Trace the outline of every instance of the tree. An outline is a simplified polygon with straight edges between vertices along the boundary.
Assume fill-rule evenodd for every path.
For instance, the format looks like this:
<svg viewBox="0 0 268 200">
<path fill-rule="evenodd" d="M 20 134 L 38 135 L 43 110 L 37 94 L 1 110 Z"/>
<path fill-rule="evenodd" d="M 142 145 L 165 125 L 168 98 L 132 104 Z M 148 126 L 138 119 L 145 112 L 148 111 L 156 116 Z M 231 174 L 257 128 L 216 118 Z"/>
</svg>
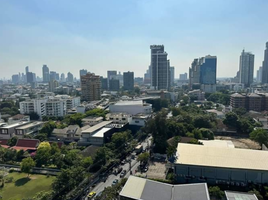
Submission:
<svg viewBox="0 0 268 200">
<path fill-rule="evenodd" d="M 30 120 L 39 120 L 40 116 L 35 112 L 30 112 L 28 115 L 30 116 Z"/>
<path fill-rule="evenodd" d="M 37 134 L 34 138 L 40 140 L 42 142 L 47 140 L 47 134 L 45 133 L 41 133 Z"/>
<path fill-rule="evenodd" d="M 213 140 L 214 138 L 214 134 L 211 130 L 204 128 L 200 128 L 202 129 L 199 129 L 201 133 L 202 137 L 202 138 L 206 138 L 210 140 Z"/>
<path fill-rule="evenodd" d="M 139 154 L 137 160 L 138 161 L 142 163 L 147 163 L 149 159 L 150 156 L 148 152 L 144 152 L 146 153 Z"/>
<path fill-rule="evenodd" d="M 242 108 L 237 108 L 233 109 L 233 112 L 237 114 L 239 116 L 246 114 L 247 110 L 246 109 L 241 107 Z"/>
<path fill-rule="evenodd" d="M 250 134 L 250 139 L 255 141 L 260 144 L 260 146 L 263 144 L 267 146 L 268 146 L 268 134 L 266 130 L 262 129 L 257 129 L 253 131 Z"/>
<path fill-rule="evenodd" d="M 76 113 L 78 114 L 68 115 L 66 116 L 64 120 L 65 123 L 66 121 L 66 124 L 71 125 L 80 125 L 78 126 L 82 127 L 82 120 L 84 117 L 84 115 L 80 113 Z"/>
<path fill-rule="evenodd" d="M 34 160 L 30 157 L 23 159 L 21 163 L 21 171 L 28 174 L 28 178 L 29 176 L 29 174 L 31 170 L 35 165 L 35 164 Z"/>
<path fill-rule="evenodd" d="M 41 142 L 38 147 L 37 150 L 35 157 L 36 163 L 37 166 L 40 167 L 47 164 L 50 158 L 51 154 L 50 155 L 51 147 L 49 142 Z"/>
<path fill-rule="evenodd" d="M 54 129 L 55 127 L 56 129 L 56 123 L 52 121 L 48 121 L 50 122 L 45 123 L 41 130 L 40 129 L 40 133 L 46 133 L 48 138 L 49 137 L 50 137 Z"/>
<path fill-rule="evenodd" d="M 33 197 L 33 199 L 31 200 L 49 200 L 53 197 L 52 196 L 51 192 L 47 192 L 43 191 L 38 193 Z"/>
<path fill-rule="evenodd" d="M 44 142 L 46 141 L 42 142 L 41 142 L 38 147 L 37 149 L 45 148 L 49 150 L 51 149 L 51 146 L 49 142 Z"/>
<path fill-rule="evenodd" d="M 210 195 L 219 199 L 222 199 L 224 196 L 224 192 L 217 186 L 211 186 L 213 187 L 209 187 L 209 193 Z"/>
<path fill-rule="evenodd" d="M 244 118 L 240 119 L 237 123 L 237 131 L 242 133 L 247 134 L 251 133 L 253 131 L 253 127 L 250 121 Z"/>
<path fill-rule="evenodd" d="M 72 188 L 76 187 L 79 183 L 83 181 L 84 177 L 84 168 L 80 166 L 76 166 L 78 167 L 72 167 L 67 169 L 63 169 L 60 174 L 59 174 L 55 180 L 52 185 L 53 190 L 57 192 L 66 190 L 70 190 Z"/>
<path fill-rule="evenodd" d="M 125 131 L 126 132 L 119 132 L 112 135 L 111 141 L 114 145 L 116 150 L 117 149 L 121 151 L 124 144 L 126 144 L 129 138 L 131 138 L 131 136 L 129 132 Z"/>
<path fill-rule="evenodd" d="M 11 147 L 16 145 L 18 139 L 19 138 L 15 136 L 11 138 L 10 138 L 7 143 L 7 145 Z"/>
<path fill-rule="evenodd" d="M 87 157 L 82 160 L 82 164 L 84 168 L 86 168 L 90 167 L 93 163 L 93 161 L 91 157 L 89 157 L 91 156 Z"/>
<path fill-rule="evenodd" d="M 228 126 L 235 127 L 233 128 L 237 127 L 238 116 L 234 112 L 230 112 L 225 115 L 225 119 L 223 121 L 224 124 Z"/>
</svg>

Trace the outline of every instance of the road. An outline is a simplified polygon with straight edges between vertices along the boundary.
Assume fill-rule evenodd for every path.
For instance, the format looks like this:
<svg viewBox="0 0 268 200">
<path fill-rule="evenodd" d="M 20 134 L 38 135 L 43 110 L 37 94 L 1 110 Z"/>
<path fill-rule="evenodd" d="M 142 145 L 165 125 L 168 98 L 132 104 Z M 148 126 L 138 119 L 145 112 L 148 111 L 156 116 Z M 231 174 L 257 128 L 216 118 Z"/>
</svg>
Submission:
<svg viewBox="0 0 268 200">
<path fill-rule="evenodd" d="M 114 180 L 117 179 L 120 181 L 122 178 L 120 178 L 120 174 L 116 175 L 114 174 L 112 174 L 108 176 L 105 182 L 99 182 L 95 187 L 90 189 L 90 191 L 95 191 L 97 195 L 102 192 L 105 188 L 111 186 Z M 129 162 L 125 163 L 127 164 L 121 165 L 122 169 L 127 171 L 126 175 L 123 178 L 128 178 L 130 175 L 130 171 L 132 171 L 134 176 L 135 171 L 138 167 L 140 163 L 137 161 L 137 157 L 134 158 L 136 159 L 130 159 L 130 157 L 126 158 L 130 160 L 131 160 L 131 166 Z M 151 144 L 151 141 L 152 137 L 148 137 L 150 138 L 146 138 L 141 144 L 143 147 L 143 149 L 147 149 L 148 145 L 150 148 Z M 88 198 L 86 197 L 83 199 L 88 200 Z"/>
</svg>

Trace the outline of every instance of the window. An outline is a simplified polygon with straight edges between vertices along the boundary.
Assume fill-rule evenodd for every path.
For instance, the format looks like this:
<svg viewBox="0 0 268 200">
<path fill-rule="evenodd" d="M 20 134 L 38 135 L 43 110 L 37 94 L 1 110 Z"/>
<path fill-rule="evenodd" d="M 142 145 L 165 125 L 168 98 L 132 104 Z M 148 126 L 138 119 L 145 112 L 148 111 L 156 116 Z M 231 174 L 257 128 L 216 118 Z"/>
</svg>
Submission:
<svg viewBox="0 0 268 200">
<path fill-rule="evenodd" d="M 139 123 L 139 121 L 135 121 L 135 123 Z"/>
</svg>

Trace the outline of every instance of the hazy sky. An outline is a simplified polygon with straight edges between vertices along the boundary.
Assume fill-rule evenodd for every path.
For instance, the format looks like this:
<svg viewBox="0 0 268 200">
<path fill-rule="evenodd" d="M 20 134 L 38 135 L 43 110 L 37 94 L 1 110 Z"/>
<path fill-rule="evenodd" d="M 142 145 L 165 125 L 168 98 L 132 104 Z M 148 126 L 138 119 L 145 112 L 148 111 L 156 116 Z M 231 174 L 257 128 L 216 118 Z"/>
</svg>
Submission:
<svg viewBox="0 0 268 200">
<path fill-rule="evenodd" d="M 268 40 L 268 0 L 262 0 L 71 0 L 0 0 L 0 78 L 10 78 L 12 74 L 25 71 L 25 66 L 29 66 L 31 72 L 35 72 L 38 76 L 42 76 L 42 65 L 47 64 L 50 70 L 62 73 L 72 72 L 77 77 L 80 69 L 84 69 L 106 77 L 107 70 L 134 71 L 136 77 L 143 75 L 150 63 L 150 44 L 164 44 L 172 66 L 175 66 L 175 78 L 181 73 L 187 72 L 193 59 L 210 54 L 218 56 L 217 77 L 234 76 L 238 70 L 239 56 L 243 48 L 255 54 L 255 72 L 261 64 L 264 56 L 265 44 Z"/>
</svg>

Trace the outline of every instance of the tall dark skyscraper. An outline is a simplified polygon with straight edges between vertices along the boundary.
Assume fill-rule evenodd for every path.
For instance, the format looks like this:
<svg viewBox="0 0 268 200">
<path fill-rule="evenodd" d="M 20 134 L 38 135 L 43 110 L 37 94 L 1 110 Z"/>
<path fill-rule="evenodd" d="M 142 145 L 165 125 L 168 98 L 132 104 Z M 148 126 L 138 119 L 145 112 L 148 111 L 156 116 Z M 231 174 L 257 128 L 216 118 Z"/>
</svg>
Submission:
<svg viewBox="0 0 268 200">
<path fill-rule="evenodd" d="M 163 89 L 168 90 L 170 85 L 170 69 L 169 62 L 167 59 L 167 55 L 168 55 L 164 50 L 164 45 L 152 45 L 150 46 L 151 52 L 151 65 L 152 69 L 151 78 L 151 85 L 155 90 L 159 90 Z"/>
<path fill-rule="evenodd" d="M 12 76 L 12 83 L 16 84 L 19 83 L 19 75 L 17 74 L 13 75 Z"/>
<path fill-rule="evenodd" d="M 248 87 L 253 83 L 254 65 L 254 55 L 252 53 L 248 52 L 246 52 L 243 50 L 240 57 L 240 62 L 239 71 L 240 75 L 239 79 L 239 83 L 243 83 L 246 87 Z"/>
<path fill-rule="evenodd" d="M 127 71 L 129 72 L 124 72 L 123 75 L 123 82 L 124 90 L 133 90 L 134 88 L 134 72 L 131 72 Z"/>
<path fill-rule="evenodd" d="M 27 65 L 25 68 L 25 82 L 29 82 L 27 80 L 27 74 L 29 71 L 29 67 Z"/>
<path fill-rule="evenodd" d="M 268 41 L 266 44 L 266 49 L 264 53 L 264 59 L 262 67 L 262 82 L 263 84 L 268 83 Z"/>
<path fill-rule="evenodd" d="M 42 76 L 43 74 L 43 82 L 48 83 L 50 79 L 49 68 L 48 69 L 47 65 L 43 65 L 42 72 L 43 72 Z"/>
<path fill-rule="evenodd" d="M 27 72 L 26 76 L 27 80 L 27 83 L 33 83 L 34 81 L 34 74 L 31 72 Z"/>
</svg>

